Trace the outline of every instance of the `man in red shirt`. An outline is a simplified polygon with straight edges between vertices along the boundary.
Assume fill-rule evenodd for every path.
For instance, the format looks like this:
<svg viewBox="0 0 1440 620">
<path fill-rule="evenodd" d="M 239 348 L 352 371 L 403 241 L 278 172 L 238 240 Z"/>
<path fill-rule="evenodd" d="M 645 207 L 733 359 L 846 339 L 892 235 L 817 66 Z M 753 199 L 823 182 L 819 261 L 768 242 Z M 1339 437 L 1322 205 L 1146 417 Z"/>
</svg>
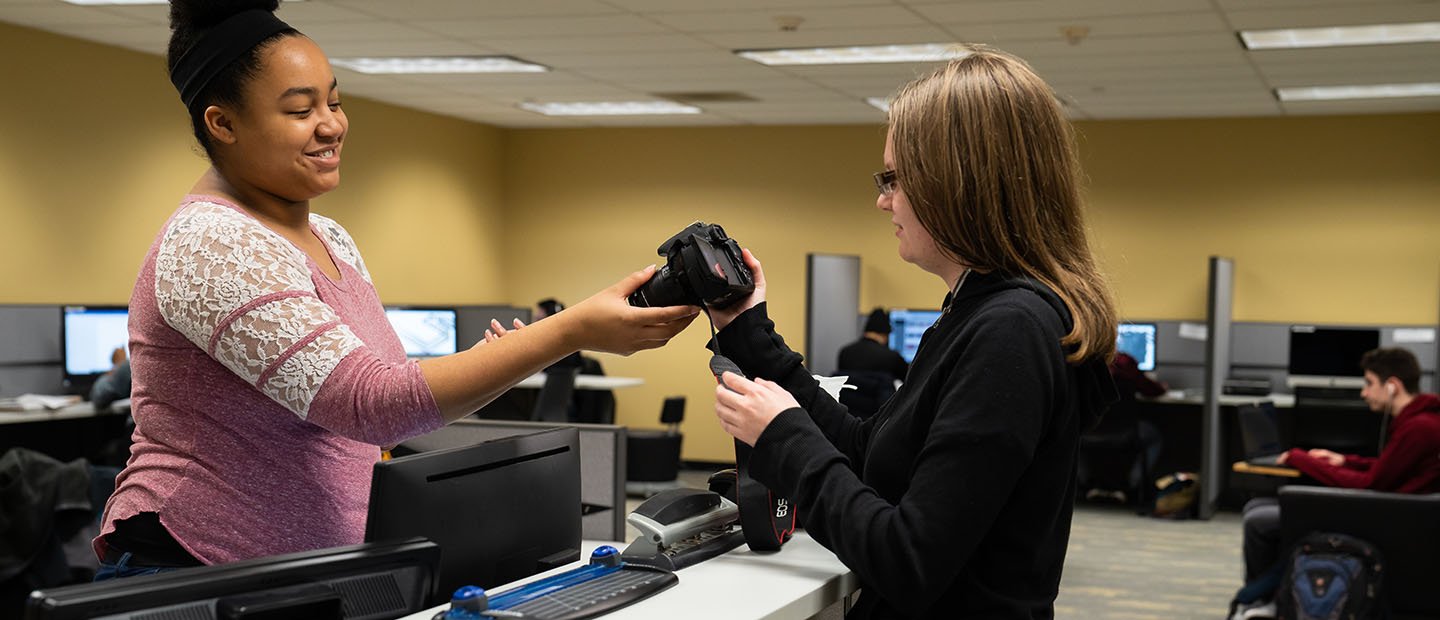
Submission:
<svg viewBox="0 0 1440 620">
<path fill-rule="evenodd" d="M 1391 417 L 1387 443 L 1378 457 L 1339 454 L 1325 449 L 1290 449 L 1279 461 L 1328 486 L 1406 493 L 1440 493 L 1440 396 L 1419 392 L 1420 365 L 1411 351 L 1399 348 L 1381 348 L 1366 352 L 1359 364 L 1364 371 L 1364 387 L 1360 395 L 1372 411 Z M 1255 583 L 1274 570 L 1281 560 L 1279 503 L 1273 498 L 1256 498 L 1244 507 L 1244 549 L 1247 585 Z M 1273 617 L 1273 604 L 1267 616 L 1262 606 L 1239 610 L 1235 617 L 1247 619 Z"/>
</svg>

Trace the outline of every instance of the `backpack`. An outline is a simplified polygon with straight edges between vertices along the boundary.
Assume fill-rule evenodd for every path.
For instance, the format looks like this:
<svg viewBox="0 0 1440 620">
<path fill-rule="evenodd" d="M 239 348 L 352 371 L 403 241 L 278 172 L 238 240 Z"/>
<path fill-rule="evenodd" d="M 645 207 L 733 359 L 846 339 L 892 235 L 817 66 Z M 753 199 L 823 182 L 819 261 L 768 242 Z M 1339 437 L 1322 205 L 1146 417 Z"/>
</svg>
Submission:
<svg viewBox="0 0 1440 620">
<path fill-rule="evenodd" d="M 1383 593 L 1384 562 L 1378 549 L 1369 543 L 1347 535 L 1335 533 L 1312 532 L 1300 540 L 1294 548 L 1286 565 L 1276 598 L 1278 618 L 1298 620 L 1355 620 L 1384 618 L 1388 616 Z"/>
<path fill-rule="evenodd" d="M 1198 475 L 1187 472 L 1177 472 L 1161 477 L 1155 481 L 1156 494 L 1152 514 L 1156 517 L 1176 519 L 1184 519 L 1193 516 L 1198 492 Z"/>
</svg>

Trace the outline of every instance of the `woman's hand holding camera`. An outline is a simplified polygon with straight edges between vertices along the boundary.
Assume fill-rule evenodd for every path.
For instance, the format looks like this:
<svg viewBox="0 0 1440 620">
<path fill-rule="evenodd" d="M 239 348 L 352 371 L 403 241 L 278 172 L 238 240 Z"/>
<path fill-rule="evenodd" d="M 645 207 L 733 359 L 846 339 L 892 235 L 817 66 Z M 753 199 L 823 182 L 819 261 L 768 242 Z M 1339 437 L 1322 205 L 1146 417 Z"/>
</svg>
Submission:
<svg viewBox="0 0 1440 620">
<path fill-rule="evenodd" d="M 746 265 L 752 273 L 755 287 L 750 295 L 723 309 L 711 308 L 709 314 L 717 331 L 723 329 L 743 312 L 765 301 L 766 291 L 766 282 L 761 265 L 749 249 L 742 249 L 742 255 Z"/>
<path fill-rule="evenodd" d="M 778 384 L 764 379 L 753 381 L 729 372 L 721 374 L 721 384 L 716 387 L 716 414 L 722 428 L 728 434 L 753 447 L 762 433 L 781 412 L 799 406 L 794 396 Z"/>
<path fill-rule="evenodd" d="M 639 350 L 652 349 L 662 346 L 688 326 L 701 311 L 697 306 L 639 307 L 630 305 L 628 297 L 649 280 L 656 269 L 653 265 L 631 274 L 617 283 L 556 316 L 568 316 L 576 322 L 572 338 L 576 348 L 627 355 Z"/>
</svg>

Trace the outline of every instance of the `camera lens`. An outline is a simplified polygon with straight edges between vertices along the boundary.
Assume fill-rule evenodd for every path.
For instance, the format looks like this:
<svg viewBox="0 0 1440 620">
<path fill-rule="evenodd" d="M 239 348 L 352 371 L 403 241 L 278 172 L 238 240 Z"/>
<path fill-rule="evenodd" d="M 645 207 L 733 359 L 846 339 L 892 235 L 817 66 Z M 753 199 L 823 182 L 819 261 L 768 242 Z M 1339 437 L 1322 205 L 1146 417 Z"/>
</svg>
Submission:
<svg viewBox="0 0 1440 620">
<path fill-rule="evenodd" d="M 667 265 L 662 267 L 643 285 L 629 297 L 629 302 L 632 306 L 643 307 L 660 307 L 682 305 L 696 302 L 688 301 L 693 295 L 689 294 L 685 288 L 683 275 L 673 271 Z"/>
</svg>

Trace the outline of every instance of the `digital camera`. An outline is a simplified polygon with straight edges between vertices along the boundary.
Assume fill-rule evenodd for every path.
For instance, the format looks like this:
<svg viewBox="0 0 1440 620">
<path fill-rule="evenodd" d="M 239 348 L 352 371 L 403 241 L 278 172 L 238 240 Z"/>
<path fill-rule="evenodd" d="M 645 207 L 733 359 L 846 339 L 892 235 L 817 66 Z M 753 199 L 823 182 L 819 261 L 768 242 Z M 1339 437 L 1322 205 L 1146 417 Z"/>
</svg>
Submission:
<svg viewBox="0 0 1440 620">
<path fill-rule="evenodd" d="M 657 253 L 666 257 L 666 263 L 643 285 L 629 297 L 630 305 L 642 307 L 656 307 L 680 305 L 703 305 L 715 308 L 724 308 L 754 291 L 753 275 L 743 261 L 740 247 L 720 226 L 696 221 L 659 246 Z"/>
</svg>

